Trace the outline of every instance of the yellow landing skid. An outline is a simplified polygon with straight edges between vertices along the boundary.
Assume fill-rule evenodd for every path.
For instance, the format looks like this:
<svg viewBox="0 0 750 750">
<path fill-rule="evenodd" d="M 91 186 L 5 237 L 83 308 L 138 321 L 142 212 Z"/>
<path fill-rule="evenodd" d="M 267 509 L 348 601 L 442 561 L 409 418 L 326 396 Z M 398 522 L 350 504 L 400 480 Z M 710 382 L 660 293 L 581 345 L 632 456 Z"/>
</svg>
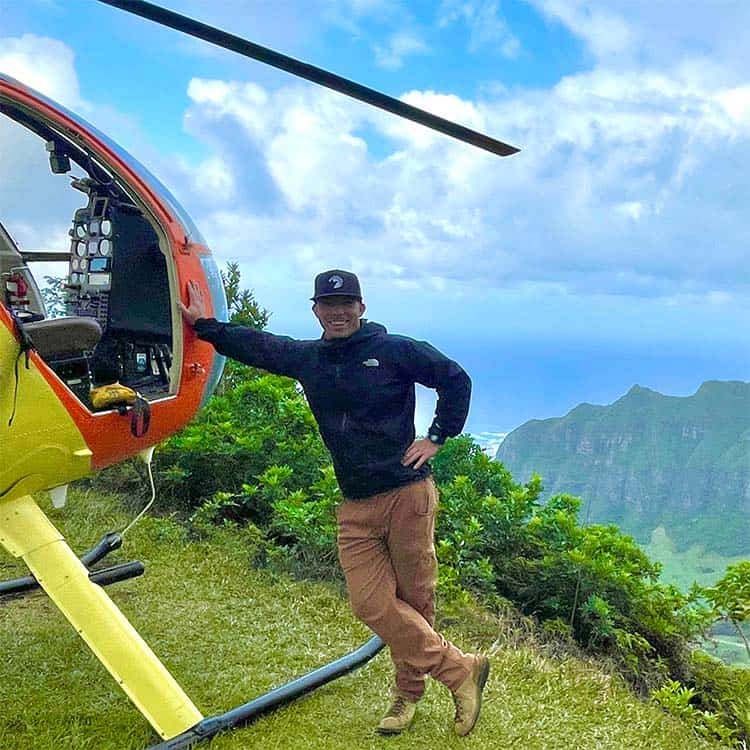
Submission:
<svg viewBox="0 0 750 750">
<path fill-rule="evenodd" d="M 170 739 L 199 723 L 204 718 L 174 679 L 102 588 L 89 580 L 89 573 L 67 544 L 62 536 L 29 495 L 0 503 L 0 543 L 13 555 L 23 559 L 42 587 L 136 706 L 163 739 Z"/>
</svg>

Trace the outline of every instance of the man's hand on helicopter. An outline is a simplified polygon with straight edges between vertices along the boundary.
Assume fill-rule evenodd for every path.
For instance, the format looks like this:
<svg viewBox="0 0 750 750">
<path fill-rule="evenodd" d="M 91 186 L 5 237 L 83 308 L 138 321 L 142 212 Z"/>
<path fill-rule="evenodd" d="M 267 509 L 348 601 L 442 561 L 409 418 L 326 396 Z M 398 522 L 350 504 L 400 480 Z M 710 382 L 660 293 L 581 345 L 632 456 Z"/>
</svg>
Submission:
<svg viewBox="0 0 750 750">
<path fill-rule="evenodd" d="M 184 319 L 192 327 L 199 318 L 206 318 L 208 314 L 202 291 L 197 281 L 192 280 L 187 283 L 188 301 L 187 307 L 180 301 L 178 302 L 180 310 Z"/>
</svg>

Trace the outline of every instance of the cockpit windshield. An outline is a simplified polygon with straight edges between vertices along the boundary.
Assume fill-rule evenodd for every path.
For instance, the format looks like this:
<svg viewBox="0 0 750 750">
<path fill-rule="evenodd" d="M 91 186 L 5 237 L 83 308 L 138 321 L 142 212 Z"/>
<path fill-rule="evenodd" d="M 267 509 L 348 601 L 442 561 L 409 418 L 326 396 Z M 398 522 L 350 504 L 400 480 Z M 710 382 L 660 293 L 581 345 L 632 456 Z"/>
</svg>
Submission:
<svg viewBox="0 0 750 750">
<path fill-rule="evenodd" d="M 35 90 L 33 95 L 56 110 L 61 112 L 84 130 L 93 134 L 98 139 L 154 191 L 174 216 L 183 226 L 188 235 L 189 241 L 205 245 L 206 243 L 200 231 L 188 214 L 161 181 L 136 159 L 111 139 L 78 115 L 72 112 L 58 103 L 51 100 Z M 10 77 L 0 73 L 0 80 L 19 86 L 24 85 Z"/>
</svg>

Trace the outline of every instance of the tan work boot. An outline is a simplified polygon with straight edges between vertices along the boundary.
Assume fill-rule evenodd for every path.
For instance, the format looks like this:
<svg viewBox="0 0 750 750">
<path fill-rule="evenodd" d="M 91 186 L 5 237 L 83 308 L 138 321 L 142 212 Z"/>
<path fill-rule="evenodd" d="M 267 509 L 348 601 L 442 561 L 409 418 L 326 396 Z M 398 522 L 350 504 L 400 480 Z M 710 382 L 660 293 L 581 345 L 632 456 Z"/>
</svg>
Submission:
<svg viewBox="0 0 750 750">
<path fill-rule="evenodd" d="M 414 718 L 416 709 L 416 703 L 410 701 L 401 693 L 394 691 L 392 704 L 381 720 L 376 730 L 378 734 L 385 735 L 392 735 L 399 734 L 410 726 Z"/>
<path fill-rule="evenodd" d="M 469 675 L 461 685 L 453 694 L 455 709 L 454 727 L 457 735 L 464 736 L 471 732 L 477 721 L 481 708 L 482 692 L 489 676 L 490 666 L 489 660 L 484 655 L 475 655 L 474 664 Z"/>
</svg>

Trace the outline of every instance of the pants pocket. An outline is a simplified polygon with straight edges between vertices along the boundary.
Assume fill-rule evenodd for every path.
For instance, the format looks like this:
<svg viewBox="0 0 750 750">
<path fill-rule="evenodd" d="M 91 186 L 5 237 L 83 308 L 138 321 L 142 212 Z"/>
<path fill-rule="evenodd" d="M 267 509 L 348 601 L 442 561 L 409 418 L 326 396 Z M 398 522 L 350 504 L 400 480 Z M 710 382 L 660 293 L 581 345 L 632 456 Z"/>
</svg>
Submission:
<svg viewBox="0 0 750 750">
<path fill-rule="evenodd" d="M 434 485 L 430 479 L 426 479 L 413 485 L 414 503 L 415 514 L 419 516 L 426 516 L 431 513 L 434 508 Z"/>
</svg>

